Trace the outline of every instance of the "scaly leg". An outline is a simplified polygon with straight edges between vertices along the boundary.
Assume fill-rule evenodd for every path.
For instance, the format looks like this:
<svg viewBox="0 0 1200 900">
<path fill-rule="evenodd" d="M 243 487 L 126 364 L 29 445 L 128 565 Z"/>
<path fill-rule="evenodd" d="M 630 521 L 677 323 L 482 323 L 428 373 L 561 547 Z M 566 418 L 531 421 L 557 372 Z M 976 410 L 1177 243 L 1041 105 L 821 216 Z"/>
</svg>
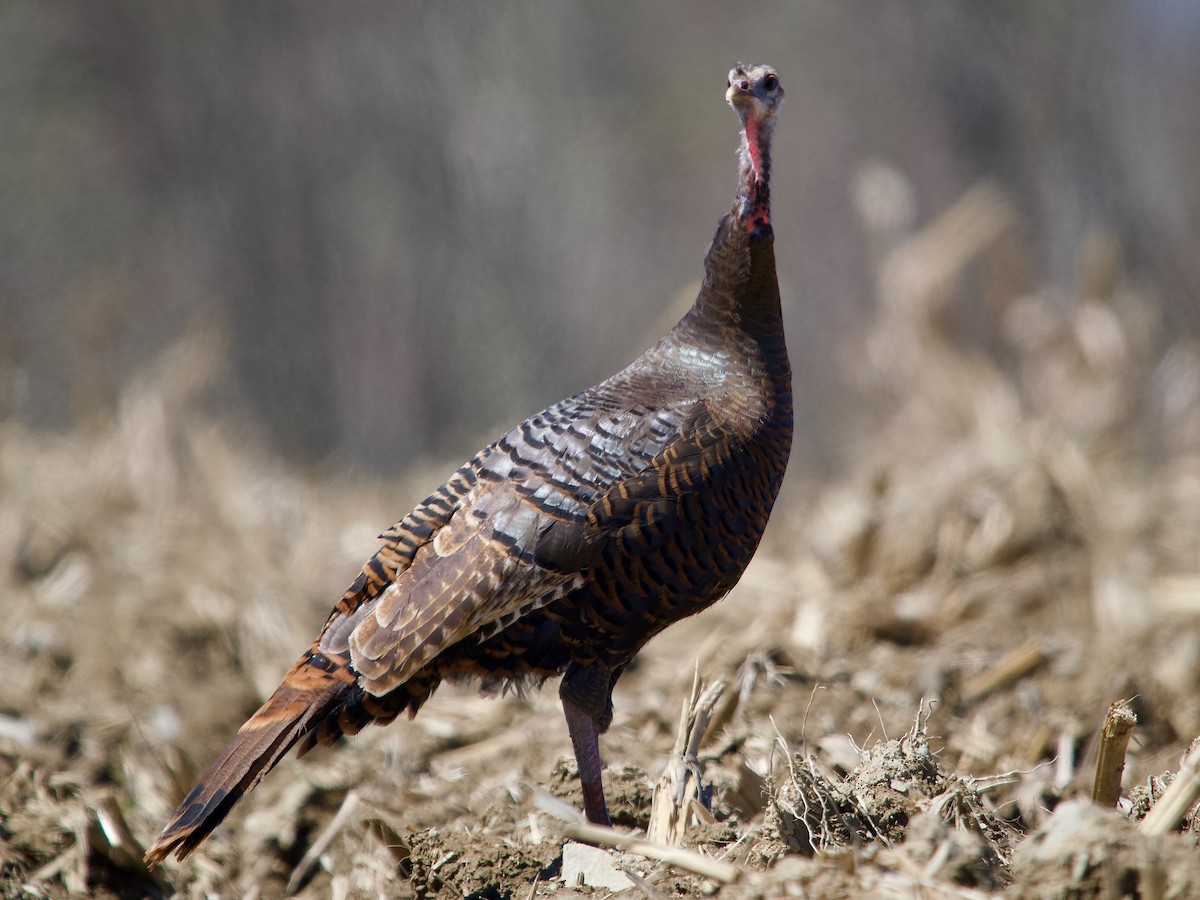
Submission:
<svg viewBox="0 0 1200 900">
<path fill-rule="evenodd" d="M 598 744 L 598 730 L 592 717 L 579 705 L 564 695 L 562 703 L 578 767 L 583 793 L 586 816 L 590 822 L 607 826 L 611 825 L 604 794 L 601 775 L 601 762 Z"/>
</svg>

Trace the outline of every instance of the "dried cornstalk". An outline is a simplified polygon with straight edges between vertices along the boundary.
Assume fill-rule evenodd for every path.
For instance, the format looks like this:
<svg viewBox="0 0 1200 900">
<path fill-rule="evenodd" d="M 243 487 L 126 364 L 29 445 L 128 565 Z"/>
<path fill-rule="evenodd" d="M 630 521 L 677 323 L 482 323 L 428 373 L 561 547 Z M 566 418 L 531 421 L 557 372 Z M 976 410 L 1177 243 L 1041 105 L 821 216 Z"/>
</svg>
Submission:
<svg viewBox="0 0 1200 900">
<path fill-rule="evenodd" d="M 1146 836 L 1155 836 L 1167 834 L 1177 826 L 1200 794 L 1200 739 L 1194 741 L 1183 761 L 1180 770 L 1175 779 L 1141 822 L 1139 829 Z"/>
<path fill-rule="evenodd" d="M 945 288 L 968 264 L 1012 229 L 1017 221 L 1014 208 L 1003 191 L 990 182 L 980 182 L 969 190 L 949 209 L 917 235 L 896 248 L 882 265 L 879 280 L 881 300 L 890 309 L 925 315 L 944 302 Z"/>
<path fill-rule="evenodd" d="M 694 815 L 693 799 L 699 795 L 701 780 L 698 752 L 711 719 L 725 688 L 725 681 L 716 681 L 701 692 L 699 675 L 697 672 L 689 700 L 682 709 L 676 741 L 667 765 L 655 788 L 648 831 L 650 839 L 673 847 L 680 844 Z"/>
<path fill-rule="evenodd" d="M 1117 701 L 1110 706 L 1102 728 L 1092 796 L 1093 802 L 1110 807 L 1115 805 L 1120 795 L 1121 780 L 1124 769 L 1126 748 L 1137 719 L 1128 701 Z"/>
</svg>

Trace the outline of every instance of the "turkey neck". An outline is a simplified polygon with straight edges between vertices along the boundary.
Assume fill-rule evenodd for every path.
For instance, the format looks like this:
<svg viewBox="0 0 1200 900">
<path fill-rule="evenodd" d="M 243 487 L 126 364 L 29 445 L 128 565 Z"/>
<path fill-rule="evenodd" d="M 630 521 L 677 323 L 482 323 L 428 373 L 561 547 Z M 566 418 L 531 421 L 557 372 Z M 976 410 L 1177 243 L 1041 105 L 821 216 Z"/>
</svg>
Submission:
<svg viewBox="0 0 1200 900">
<path fill-rule="evenodd" d="M 770 224 L 770 193 L 769 188 L 771 161 L 770 153 L 774 118 L 760 119 L 748 117 L 743 120 L 739 153 L 739 184 L 733 214 L 747 234 L 752 235 L 761 228 Z"/>
<path fill-rule="evenodd" d="M 775 262 L 773 229 L 770 223 L 770 142 L 774 121 L 747 118 L 743 125 L 739 155 L 738 187 L 732 211 L 721 222 L 705 260 L 705 279 L 695 304 L 685 320 L 698 334 L 711 333 L 724 342 L 748 337 L 762 353 L 778 355 L 786 363 L 780 300 Z"/>
</svg>

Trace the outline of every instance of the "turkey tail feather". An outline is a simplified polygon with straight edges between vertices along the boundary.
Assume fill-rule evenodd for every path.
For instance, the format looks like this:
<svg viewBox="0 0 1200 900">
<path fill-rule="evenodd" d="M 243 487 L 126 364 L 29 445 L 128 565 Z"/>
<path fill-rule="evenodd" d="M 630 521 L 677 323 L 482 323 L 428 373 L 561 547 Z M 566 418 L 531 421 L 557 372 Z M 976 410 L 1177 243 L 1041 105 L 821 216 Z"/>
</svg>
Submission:
<svg viewBox="0 0 1200 900">
<path fill-rule="evenodd" d="M 145 857 L 148 864 L 157 865 L 173 853 L 181 861 L 196 848 L 224 819 L 241 798 L 248 794 L 295 744 L 327 717 L 336 716 L 356 687 L 356 677 L 344 659 L 309 650 L 294 666 L 274 693 L 246 723 L 185 799 Z"/>
</svg>

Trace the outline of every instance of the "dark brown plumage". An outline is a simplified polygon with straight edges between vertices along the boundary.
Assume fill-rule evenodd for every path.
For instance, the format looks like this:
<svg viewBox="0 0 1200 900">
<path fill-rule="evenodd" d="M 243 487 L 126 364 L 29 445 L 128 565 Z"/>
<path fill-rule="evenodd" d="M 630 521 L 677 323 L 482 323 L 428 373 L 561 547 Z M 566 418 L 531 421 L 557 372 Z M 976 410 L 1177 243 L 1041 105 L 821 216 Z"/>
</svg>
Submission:
<svg viewBox="0 0 1200 900">
<path fill-rule="evenodd" d="M 607 822 L 597 738 L 610 724 L 612 686 L 638 650 L 663 628 L 712 604 L 736 584 L 759 543 L 786 467 L 792 435 L 791 377 L 782 328 L 769 205 L 770 137 L 783 94 L 774 69 L 740 64 L 730 72 L 727 98 L 743 122 L 738 191 L 732 212 L 721 221 L 705 261 L 705 279 L 694 306 L 667 335 L 619 374 L 528 419 L 482 451 L 383 536 L 383 545 L 333 610 L 322 632 L 194 788 L 146 856 L 151 864 L 190 853 L 293 745 L 301 751 L 418 710 L 443 679 L 477 678 L 490 686 L 562 675 L 560 694 L 577 760 L 589 820 Z"/>
</svg>

